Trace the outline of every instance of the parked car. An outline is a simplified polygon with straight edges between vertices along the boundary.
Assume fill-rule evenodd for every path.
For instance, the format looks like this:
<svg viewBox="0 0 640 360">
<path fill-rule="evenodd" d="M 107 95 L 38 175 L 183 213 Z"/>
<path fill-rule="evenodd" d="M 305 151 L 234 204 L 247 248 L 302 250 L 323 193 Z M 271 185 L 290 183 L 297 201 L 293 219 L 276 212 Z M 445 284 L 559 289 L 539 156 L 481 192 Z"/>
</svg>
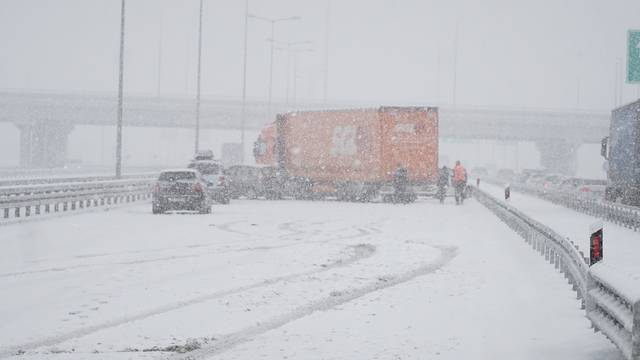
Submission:
<svg viewBox="0 0 640 360">
<path fill-rule="evenodd" d="M 565 193 L 574 194 L 580 196 L 592 198 L 602 198 L 605 192 L 607 183 L 606 180 L 591 179 L 573 178 L 567 178 L 560 184 L 559 190 Z"/>
<path fill-rule="evenodd" d="M 541 184 L 545 192 L 550 192 L 557 191 L 559 190 L 562 183 L 566 178 L 565 176 L 557 174 L 550 174 L 545 176 Z"/>
<path fill-rule="evenodd" d="M 261 167 L 245 165 L 235 165 L 227 168 L 225 172 L 228 182 L 230 197 L 236 199 L 242 196 L 253 199 L 264 195 L 264 187 L 262 181 L 262 171 Z"/>
<path fill-rule="evenodd" d="M 200 153 L 189 163 L 188 168 L 198 170 L 206 182 L 211 196 L 214 201 L 223 204 L 229 204 L 230 200 L 230 194 L 228 185 L 224 173 L 224 169 L 220 162 L 212 159 L 213 155 L 209 156 L 203 156 Z"/>
<path fill-rule="evenodd" d="M 211 213 L 211 199 L 207 187 L 206 181 L 198 171 L 194 169 L 176 169 L 174 170 L 165 170 L 161 172 L 153 189 L 152 198 L 152 210 L 153 214 L 158 214 L 173 210 L 186 210 L 197 211 L 201 213 Z"/>
<path fill-rule="evenodd" d="M 542 173 L 532 173 L 526 180 L 525 186 L 526 185 L 532 187 L 538 187 L 543 186 L 544 181 L 546 176 Z"/>
<path fill-rule="evenodd" d="M 285 190 L 285 185 L 286 181 L 281 172 L 277 167 L 271 166 L 267 166 L 262 168 L 261 168 L 263 192 L 266 199 L 272 200 L 277 199 L 281 199 Z"/>
<path fill-rule="evenodd" d="M 515 171 L 511 169 L 501 169 L 497 171 L 496 176 L 499 179 L 508 182 L 512 182 L 515 178 Z"/>
</svg>

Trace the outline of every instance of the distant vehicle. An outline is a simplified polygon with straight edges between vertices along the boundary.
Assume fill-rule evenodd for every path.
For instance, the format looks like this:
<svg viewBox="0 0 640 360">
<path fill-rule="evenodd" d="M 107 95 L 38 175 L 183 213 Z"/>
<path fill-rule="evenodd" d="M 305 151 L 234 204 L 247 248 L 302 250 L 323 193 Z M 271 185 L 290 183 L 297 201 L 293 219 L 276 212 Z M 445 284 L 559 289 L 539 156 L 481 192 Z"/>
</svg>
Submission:
<svg viewBox="0 0 640 360">
<path fill-rule="evenodd" d="M 579 196 L 593 198 L 602 198 L 605 192 L 606 188 L 606 180 L 591 179 L 573 178 L 567 178 L 560 184 L 558 190 L 565 193 L 572 194 Z"/>
<path fill-rule="evenodd" d="M 520 184 L 527 184 L 532 176 L 536 174 L 540 175 L 544 173 L 544 171 L 543 170 L 535 169 L 523 169 L 520 173 L 515 176 L 514 182 Z"/>
<path fill-rule="evenodd" d="M 540 172 L 535 172 L 537 173 L 532 173 L 526 180 L 525 185 L 534 187 L 538 187 L 543 186 L 546 176 L 545 174 Z"/>
<path fill-rule="evenodd" d="M 605 194 L 605 199 L 612 202 L 620 201 L 624 204 L 636 206 L 640 206 L 640 100 L 618 108 L 612 111 L 609 136 L 602 140 L 601 155 L 608 160 L 607 183 Z"/>
<path fill-rule="evenodd" d="M 199 150 L 194 156 L 194 161 L 213 161 L 214 159 L 214 155 L 212 150 Z"/>
<path fill-rule="evenodd" d="M 334 196 L 344 200 L 368 201 L 379 196 L 385 199 L 394 193 L 393 182 L 395 173 L 399 166 L 407 169 L 408 191 L 420 191 L 435 182 L 438 172 L 438 109 L 421 107 L 382 107 L 374 109 L 365 109 L 298 112 L 278 115 L 275 123 L 263 129 L 254 147 L 254 155 L 258 164 L 277 166 L 286 194 L 299 198 L 311 198 L 327 196 Z"/>
<path fill-rule="evenodd" d="M 211 213 L 211 199 L 207 187 L 206 182 L 198 171 L 194 169 L 176 169 L 174 170 L 165 170 L 161 172 L 153 189 L 152 198 L 152 210 L 153 214 L 158 214 L 173 210 L 186 210 L 197 211 L 201 213 Z"/>
<path fill-rule="evenodd" d="M 236 165 L 228 167 L 225 171 L 227 177 L 229 188 L 229 193 L 231 198 L 236 199 L 242 196 L 250 199 L 254 199 L 264 195 L 264 189 L 262 169 L 261 167 L 245 165 Z"/>
<path fill-rule="evenodd" d="M 544 177 L 541 184 L 545 192 L 551 192 L 559 190 L 560 186 L 565 179 L 567 178 L 562 175 L 556 174 L 549 174 Z"/>
<path fill-rule="evenodd" d="M 501 180 L 508 182 L 512 182 L 515 178 L 515 171 L 511 169 L 499 169 L 496 174 L 496 177 Z"/>
<path fill-rule="evenodd" d="M 286 180 L 279 168 L 272 166 L 269 166 L 261 168 L 261 172 L 262 176 L 261 183 L 263 190 L 263 196 L 269 200 L 273 200 L 282 199 L 286 193 L 293 193 L 295 190 L 286 189 Z"/>
<path fill-rule="evenodd" d="M 208 153 L 202 156 L 199 152 L 189 164 L 187 168 L 199 170 L 207 184 L 210 194 L 214 201 L 223 204 L 228 204 L 230 201 L 230 197 L 228 185 L 224 173 L 224 169 L 220 162 L 213 160 L 213 154 L 211 151 L 210 158 Z"/>
</svg>

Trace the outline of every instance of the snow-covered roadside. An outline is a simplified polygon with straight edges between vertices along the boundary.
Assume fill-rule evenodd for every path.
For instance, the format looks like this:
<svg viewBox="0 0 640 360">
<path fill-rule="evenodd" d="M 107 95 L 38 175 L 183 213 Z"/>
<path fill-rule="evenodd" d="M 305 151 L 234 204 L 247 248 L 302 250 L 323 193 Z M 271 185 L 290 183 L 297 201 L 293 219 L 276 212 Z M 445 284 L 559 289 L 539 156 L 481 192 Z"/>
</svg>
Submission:
<svg viewBox="0 0 640 360">
<path fill-rule="evenodd" d="M 629 296 L 640 300 L 640 263 L 638 259 L 640 252 L 640 233 L 613 223 L 596 218 L 532 196 L 512 191 L 509 203 L 527 215 L 549 227 L 561 235 L 573 241 L 584 252 L 585 256 L 589 256 L 590 242 L 589 244 L 590 228 L 592 224 L 603 223 L 604 227 L 603 261 L 594 268 L 604 279 L 616 284 Z M 483 184 L 481 188 L 497 198 L 504 199 L 504 193 L 502 188 L 488 184 Z"/>
<path fill-rule="evenodd" d="M 228 358 L 336 358 L 351 359 L 392 358 L 462 358 L 478 353 L 487 358 L 577 358 L 600 358 L 619 353 L 599 335 L 591 333 L 570 288 L 557 273 L 482 206 L 472 201 L 461 207 L 425 202 L 405 206 L 327 202 L 288 202 L 240 201 L 228 206 L 216 206 L 213 215 L 150 215 L 147 206 L 133 207 L 104 214 L 90 214 L 10 227 L 0 237 L 8 251 L 1 255 L 0 286 L 11 294 L 2 300 L 1 316 L 9 322 L 0 326 L 3 342 L 0 355 L 26 349 L 25 358 L 125 358 L 164 358 L 184 344 L 197 344 L 200 349 L 188 355 Z"/>
</svg>

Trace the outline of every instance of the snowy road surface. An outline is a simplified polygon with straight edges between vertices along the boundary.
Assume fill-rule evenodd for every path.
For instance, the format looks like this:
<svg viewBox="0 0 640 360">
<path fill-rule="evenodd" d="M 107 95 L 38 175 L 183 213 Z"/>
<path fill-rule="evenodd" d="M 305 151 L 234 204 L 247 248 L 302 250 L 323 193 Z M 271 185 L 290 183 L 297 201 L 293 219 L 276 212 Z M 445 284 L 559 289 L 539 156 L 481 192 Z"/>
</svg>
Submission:
<svg viewBox="0 0 640 360">
<path fill-rule="evenodd" d="M 465 359 L 621 359 L 621 355 L 602 335 L 593 333 L 570 287 L 561 276 L 515 234 L 472 199 L 463 207 L 427 201 L 406 205 L 281 201 L 237 201 L 228 206 L 215 206 L 213 215 L 177 214 L 151 215 L 149 205 L 139 205 L 111 210 L 0 227 L 0 358 L 51 359 L 161 359 L 166 358 L 261 359 Z"/>
</svg>

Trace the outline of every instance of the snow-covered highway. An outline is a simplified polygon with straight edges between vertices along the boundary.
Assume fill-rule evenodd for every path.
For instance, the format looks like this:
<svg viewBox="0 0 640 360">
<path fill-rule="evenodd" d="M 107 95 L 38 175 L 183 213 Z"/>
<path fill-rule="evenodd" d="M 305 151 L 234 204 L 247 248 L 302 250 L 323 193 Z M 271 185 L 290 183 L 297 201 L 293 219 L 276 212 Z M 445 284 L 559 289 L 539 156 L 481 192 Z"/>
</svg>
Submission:
<svg viewBox="0 0 640 360">
<path fill-rule="evenodd" d="M 139 205 L 0 227 L 0 340 L 0 358 L 59 359 L 217 358 L 222 359 L 462 359 L 622 359 L 617 349 L 600 335 L 592 332 L 569 284 L 514 233 L 472 199 L 462 207 L 428 201 L 407 205 L 282 201 L 237 201 L 228 206 L 215 205 L 212 215 L 178 214 L 152 215 L 148 204 Z"/>
</svg>

